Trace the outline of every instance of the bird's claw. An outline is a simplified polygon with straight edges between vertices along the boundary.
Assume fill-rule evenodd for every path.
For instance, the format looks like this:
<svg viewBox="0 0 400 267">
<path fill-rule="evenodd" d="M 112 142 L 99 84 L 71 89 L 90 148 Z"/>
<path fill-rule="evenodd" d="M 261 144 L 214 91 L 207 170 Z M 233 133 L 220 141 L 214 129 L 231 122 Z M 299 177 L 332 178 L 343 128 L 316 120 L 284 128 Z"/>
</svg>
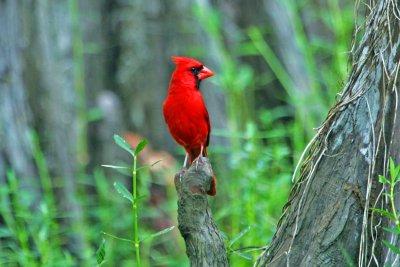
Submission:
<svg viewBox="0 0 400 267">
<path fill-rule="evenodd" d="M 200 154 L 198 156 L 195 160 L 196 160 L 196 172 L 198 168 L 198 162 L 200 158 L 203 154 L 203 146 L 201 146 Z"/>
</svg>

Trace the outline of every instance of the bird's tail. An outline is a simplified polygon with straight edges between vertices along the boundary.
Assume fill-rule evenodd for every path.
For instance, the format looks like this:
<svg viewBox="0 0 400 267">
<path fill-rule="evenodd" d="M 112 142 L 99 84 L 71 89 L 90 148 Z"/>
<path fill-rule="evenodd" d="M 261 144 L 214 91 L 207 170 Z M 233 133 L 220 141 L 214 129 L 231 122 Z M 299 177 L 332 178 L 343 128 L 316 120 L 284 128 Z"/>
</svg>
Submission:
<svg viewBox="0 0 400 267">
<path fill-rule="evenodd" d="M 207 194 L 211 196 L 215 196 L 216 194 L 216 177 L 217 176 L 213 175 L 210 188 L 208 192 L 207 190 Z"/>
</svg>

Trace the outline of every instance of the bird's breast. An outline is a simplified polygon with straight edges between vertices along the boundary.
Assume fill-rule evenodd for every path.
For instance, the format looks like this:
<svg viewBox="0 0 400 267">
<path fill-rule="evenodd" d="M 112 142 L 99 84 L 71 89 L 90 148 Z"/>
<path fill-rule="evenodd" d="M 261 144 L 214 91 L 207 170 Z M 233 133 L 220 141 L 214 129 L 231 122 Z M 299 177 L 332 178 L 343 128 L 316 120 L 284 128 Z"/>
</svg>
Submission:
<svg viewBox="0 0 400 267">
<path fill-rule="evenodd" d="M 165 119 L 171 134 L 178 143 L 186 147 L 199 147 L 205 143 L 208 135 L 208 122 L 206 118 L 207 111 L 200 93 L 196 91 L 192 93 L 169 95 L 164 103 L 163 110 Z"/>
</svg>

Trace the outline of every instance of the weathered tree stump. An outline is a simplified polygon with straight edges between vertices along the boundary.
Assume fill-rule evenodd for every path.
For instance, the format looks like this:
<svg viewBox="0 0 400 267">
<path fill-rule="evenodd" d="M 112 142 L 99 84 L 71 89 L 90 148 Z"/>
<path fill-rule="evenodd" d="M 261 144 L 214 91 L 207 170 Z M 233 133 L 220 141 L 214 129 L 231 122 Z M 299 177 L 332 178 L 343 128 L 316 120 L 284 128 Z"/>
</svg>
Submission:
<svg viewBox="0 0 400 267">
<path fill-rule="evenodd" d="M 226 250 L 223 239 L 213 219 L 206 193 L 209 189 L 213 174 L 208 158 L 202 157 L 198 159 L 197 165 L 195 161 L 189 169 L 182 169 L 175 177 L 175 184 L 178 195 L 178 222 L 180 232 L 185 241 L 186 247 L 186 252 L 189 258 L 191 266 L 229 266 Z"/>
<path fill-rule="evenodd" d="M 398 98 L 400 85 L 398 77 L 400 66 L 400 38 L 399 1 L 380 0 L 374 1 L 370 8 L 363 37 L 353 51 L 354 60 L 348 81 L 338 101 L 330 111 L 326 120 L 322 125 L 308 147 L 300 169 L 300 175 L 292 190 L 276 232 L 268 247 L 258 260 L 257 266 L 358 266 L 399 266 L 399 257 L 392 251 L 383 246 L 382 241 L 386 240 L 394 246 L 400 247 L 400 239 L 397 234 L 385 233 L 383 227 L 392 228 L 393 224 L 380 216 L 373 208 L 389 209 L 389 203 L 385 194 L 390 189 L 378 182 L 378 174 L 388 176 L 388 162 L 391 157 L 396 162 L 400 162 L 400 111 Z"/>
</svg>

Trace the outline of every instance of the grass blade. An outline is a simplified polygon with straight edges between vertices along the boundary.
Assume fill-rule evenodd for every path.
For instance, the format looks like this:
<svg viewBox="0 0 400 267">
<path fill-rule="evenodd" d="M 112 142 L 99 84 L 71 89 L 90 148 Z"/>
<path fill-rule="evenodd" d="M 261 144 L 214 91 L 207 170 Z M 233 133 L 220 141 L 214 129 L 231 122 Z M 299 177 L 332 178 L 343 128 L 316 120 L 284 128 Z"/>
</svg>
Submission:
<svg viewBox="0 0 400 267">
<path fill-rule="evenodd" d="M 400 248 L 392 244 L 385 240 L 382 240 L 382 241 L 386 247 L 387 247 L 392 251 L 397 254 L 400 255 Z"/>
<path fill-rule="evenodd" d="M 252 226 L 249 226 L 247 227 L 243 230 L 236 236 L 230 241 L 229 246 L 230 247 L 241 238 L 250 231 L 251 227 Z"/>
</svg>

